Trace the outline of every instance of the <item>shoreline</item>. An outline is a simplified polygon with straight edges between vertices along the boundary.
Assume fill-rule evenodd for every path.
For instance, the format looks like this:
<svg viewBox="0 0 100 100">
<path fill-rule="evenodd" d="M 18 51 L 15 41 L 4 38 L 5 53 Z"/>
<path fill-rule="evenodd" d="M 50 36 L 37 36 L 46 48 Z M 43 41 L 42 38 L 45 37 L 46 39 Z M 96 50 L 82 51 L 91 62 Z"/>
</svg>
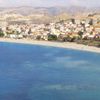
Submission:
<svg viewBox="0 0 100 100">
<path fill-rule="evenodd" d="M 91 46 L 88 46 L 80 44 L 73 43 L 67 42 L 58 42 L 46 41 L 42 41 L 27 39 L 16 39 L 4 38 L 0 38 L 0 42 L 4 42 L 15 43 L 28 44 L 38 45 L 45 46 L 57 47 L 62 48 L 70 49 L 84 51 L 92 52 L 96 53 L 100 53 L 100 48 L 95 47 Z"/>
</svg>

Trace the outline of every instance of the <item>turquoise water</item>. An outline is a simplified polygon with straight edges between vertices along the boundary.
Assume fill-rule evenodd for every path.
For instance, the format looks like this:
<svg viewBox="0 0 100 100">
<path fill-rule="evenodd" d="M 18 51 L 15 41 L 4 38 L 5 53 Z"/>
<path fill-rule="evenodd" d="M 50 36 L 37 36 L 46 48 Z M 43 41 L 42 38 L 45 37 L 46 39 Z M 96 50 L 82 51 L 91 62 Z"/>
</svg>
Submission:
<svg viewBox="0 0 100 100">
<path fill-rule="evenodd" d="M 33 45 L 18 44 L 8 43 L 2 43 L 4 42 L 0 43 L 0 100 L 100 100 L 100 54 L 94 53 L 85 52 L 67 49 L 58 48 Z"/>
</svg>

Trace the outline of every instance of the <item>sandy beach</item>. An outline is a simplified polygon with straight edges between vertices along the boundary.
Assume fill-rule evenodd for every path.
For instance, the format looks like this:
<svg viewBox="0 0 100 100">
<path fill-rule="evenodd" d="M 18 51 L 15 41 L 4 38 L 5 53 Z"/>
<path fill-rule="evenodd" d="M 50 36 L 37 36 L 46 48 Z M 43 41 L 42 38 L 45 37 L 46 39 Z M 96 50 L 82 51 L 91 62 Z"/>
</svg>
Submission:
<svg viewBox="0 0 100 100">
<path fill-rule="evenodd" d="M 84 45 L 80 44 L 65 42 L 55 42 L 45 41 L 41 41 L 26 39 L 16 39 L 4 38 L 0 38 L 0 42 L 4 42 L 17 43 L 28 44 L 39 45 L 48 46 L 57 47 L 71 49 L 85 51 L 91 52 L 100 53 L 100 48 L 89 46 Z"/>
</svg>

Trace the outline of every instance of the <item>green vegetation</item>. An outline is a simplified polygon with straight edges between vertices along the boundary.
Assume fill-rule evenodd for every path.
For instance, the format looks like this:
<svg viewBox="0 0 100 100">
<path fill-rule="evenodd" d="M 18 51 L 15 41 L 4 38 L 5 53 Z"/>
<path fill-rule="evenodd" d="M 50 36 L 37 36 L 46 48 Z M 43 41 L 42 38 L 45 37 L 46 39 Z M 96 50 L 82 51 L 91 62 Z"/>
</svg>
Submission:
<svg viewBox="0 0 100 100">
<path fill-rule="evenodd" d="M 59 35 L 57 40 L 63 42 L 74 42 L 80 44 L 91 46 L 100 47 L 100 38 L 93 39 L 89 39 L 85 38 L 87 39 L 82 39 L 82 38 L 80 33 L 80 36 L 67 36 Z"/>
<path fill-rule="evenodd" d="M 0 37 L 3 37 L 4 35 L 4 33 L 2 32 L 0 32 Z"/>
<path fill-rule="evenodd" d="M 55 35 L 49 35 L 48 38 L 49 41 L 56 41 L 57 40 L 57 36 Z"/>
<path fill-rule="evenodd" d="M 37 40 L 41 40 L 41 36 L 39 34 L 36 38 Z"/>
<path fill-rule="evenodd" d="M 79 40 L 75 43 L 82 44 L 90 46 L 100 47 L 100 41 L 92 40 Z"/>
</svg>

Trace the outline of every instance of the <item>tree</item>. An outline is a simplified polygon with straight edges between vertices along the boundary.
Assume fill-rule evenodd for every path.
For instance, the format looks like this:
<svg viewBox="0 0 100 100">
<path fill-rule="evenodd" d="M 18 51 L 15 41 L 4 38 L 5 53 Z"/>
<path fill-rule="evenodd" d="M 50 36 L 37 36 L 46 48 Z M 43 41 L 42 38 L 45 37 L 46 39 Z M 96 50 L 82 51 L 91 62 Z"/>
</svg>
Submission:
<svg viewBox="0 0 100 100">
<path fill-rule="evenodd" d="M 74 25 L 75 23 L 75 19 L 73 17 L 71 20 Z"/>
<path fill-rule="evenodd" d="M 4 33 L 2 32 L 0 32 L 0 37 L 3 37 L 4 35 Z"/>
<path fill-rule="evenodd" d="M 93 25 L 93 19 L 90 19 L 89 24 L 92 25 Z"/>
<path fill-rule="evenodd" d="M 4 35 L 4 34 L 1 28 L 0 29 L 0 37 L 3 37 Z"/>
<path fill-rule="evenodd" d="M 51 41 L 56 41 L 57 40 L 57 36 L 55 35 L 50 35 L 52 34 L 48 35 L 48 40 Z"/>
</svg>

